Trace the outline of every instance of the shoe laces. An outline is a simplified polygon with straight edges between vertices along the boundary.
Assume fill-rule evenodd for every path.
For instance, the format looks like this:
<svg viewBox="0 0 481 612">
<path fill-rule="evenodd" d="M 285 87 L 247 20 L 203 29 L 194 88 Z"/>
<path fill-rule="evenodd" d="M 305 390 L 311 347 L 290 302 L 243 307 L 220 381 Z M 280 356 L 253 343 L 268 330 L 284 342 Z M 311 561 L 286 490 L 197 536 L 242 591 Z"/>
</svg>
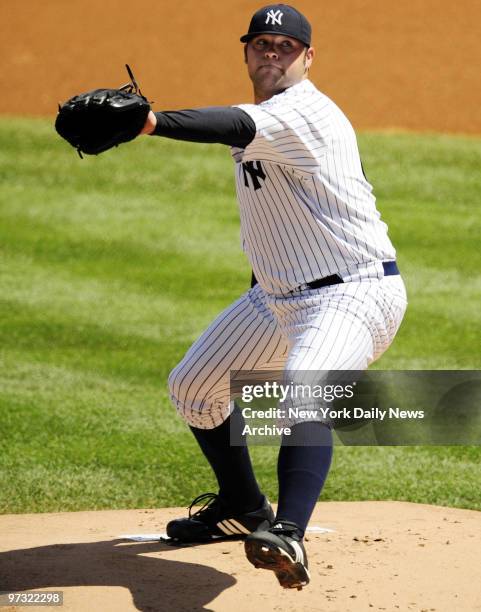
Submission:
<svg viewBox="0 0 481 612">
<path fill-rule="evenodd" d="M 193 500 L 188 509 L 189 514 L 189 518 L 196 518 L 203 521 L 211 519 L 218 515 L 220 507 L 220 499 L 218 494 L 214 493 L 206 493 L 200 495 Z M 202 504 L 198 510 L 192 513 L 192 507 Z"/>
</svg>

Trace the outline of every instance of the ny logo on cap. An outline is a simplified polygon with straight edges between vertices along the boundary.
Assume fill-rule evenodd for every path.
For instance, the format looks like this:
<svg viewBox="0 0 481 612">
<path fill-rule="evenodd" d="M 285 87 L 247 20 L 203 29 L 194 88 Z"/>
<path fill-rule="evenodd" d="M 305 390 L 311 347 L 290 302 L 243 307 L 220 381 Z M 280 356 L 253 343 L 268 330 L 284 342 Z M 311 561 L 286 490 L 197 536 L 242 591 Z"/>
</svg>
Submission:
<svg viewBox="0 0 481 612">
<path fill-rule="evenodd" d="M 274 11 L 273 9 L 272 9 L 267 12 L 267 17 L 265 23 L 266 24 L 270 23 L 269 22 L 273 25 L 278 24 L 278 25 L 282 25 L 282 19 L 283 13 L 279 10 Z"/>
</svg>

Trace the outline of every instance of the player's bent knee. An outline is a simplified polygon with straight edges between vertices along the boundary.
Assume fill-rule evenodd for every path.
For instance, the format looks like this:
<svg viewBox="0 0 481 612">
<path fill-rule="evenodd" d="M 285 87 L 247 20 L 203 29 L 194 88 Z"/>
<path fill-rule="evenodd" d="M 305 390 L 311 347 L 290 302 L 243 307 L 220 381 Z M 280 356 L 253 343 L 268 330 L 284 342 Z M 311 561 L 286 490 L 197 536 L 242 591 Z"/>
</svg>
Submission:
<svg viewBox="0 0 481 612">
<path fill-rule="evenodd" d="M 189 374 L 192 368 L 185 367 L 184 362 L 180 362 L 170 373 L 168 379 L 168 386 L 171 399 L 177 407 L 180 401 L 184 405 L 189 403 L 195 396 L 197 392 L 198 386 Z"/>
<path fill-rule="evenodd" d="M 179 401 L 176 397 L 171 395 L 171 399 L 179 415 L 189 426 L 201 429 L 213 429 L 219 426 L 229 417 L 230 411 L 228 406 L 218 405 L 210 403 L 205 403 L 201 410 L 195 405 L 185 404 Z"/>
<path fill-rule="evenodd" d="M 174 404 L 179 415 L 189 426 L 202 429 L 206 429 L 202 415 L 202 414 L 195 410 L 190 407 L 182 405 L 177 401 L 175 397 L 171 396 L 171 399 Z"/>
<path fill-rule="evenodd" d="M 182 376 L 181 364 L 171 372 L 168 379 L 170 398 L 179 415 L 188 425 L 201 429 L 212 429 L 220 425 L 229 417 L 230 411 L 230 404 L 228 395 L 220 390 L 216 393 L 214 388 L 213 392 L 210 396 L 206 397 L 200 392 L 199 385 L 186 377 Z"/>
</svg>

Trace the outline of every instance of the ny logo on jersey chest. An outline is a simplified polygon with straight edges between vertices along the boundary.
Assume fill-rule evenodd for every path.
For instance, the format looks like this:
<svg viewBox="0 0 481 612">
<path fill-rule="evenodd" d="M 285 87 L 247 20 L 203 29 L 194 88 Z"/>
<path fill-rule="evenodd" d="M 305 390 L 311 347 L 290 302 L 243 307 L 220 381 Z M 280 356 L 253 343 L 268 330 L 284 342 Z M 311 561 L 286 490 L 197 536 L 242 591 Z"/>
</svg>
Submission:
<svg viewBox="0 0 481 612">
<path fill-rule="evenodd" d="M 262 186 L 258 179 L 265 180 L 266 175 L 263 169 L 260 160 L 256 162 L 252 161 L 242 163 L 242 167 L 244 178 L 244 183 L 246 187 L 250 188 L 248 177 L 248 175 L 250 176 L 254 190 L 259 190 Z"/>
</svg>

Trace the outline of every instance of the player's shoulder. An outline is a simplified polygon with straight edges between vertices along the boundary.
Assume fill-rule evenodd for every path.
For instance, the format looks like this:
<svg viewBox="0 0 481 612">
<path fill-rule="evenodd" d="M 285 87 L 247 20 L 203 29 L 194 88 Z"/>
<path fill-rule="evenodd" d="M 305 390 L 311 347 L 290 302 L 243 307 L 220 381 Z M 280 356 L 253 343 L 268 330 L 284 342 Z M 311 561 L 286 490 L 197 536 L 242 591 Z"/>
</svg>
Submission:
<svg viewBox="0 0 481 612">
<path fill-rule="evenodd" d="M 310 80 L 306 79 L 259 104 L 243 104 L 237 106 L 248 113 L 255 123 L 258 140 L 262 141 L 262 146 L 289 148 L 292 152 L 294 144 L 298 149 L 309 150 L 309 155 L 319 156 L 325 154 L 334 142 L 347 138 L 352 138 L 352 127 L 347 118 L 337 105 L 324 93 L 319 90 Z M 232 151 L 235 160 L 238 151 Z M 252 142 L 249 146 L 251 151 L 253 146 Z"/>
<path fill-rule="evenodd" d="M 252 116 L 256 122 L 269 122 L 269 118 L 277 118 L 285 125 L 296 123 L 298 119 L 309 119 L 309 123 L 315 124 L 320 121 L 324 123 L 327 119 L 329 123 L 330 116 L 334 114 L 343 113 L 326 94 L 321 92 L 309 79 L 305 79 L 288 88 L 282 92 L 259 104 L 238 105 Z"/>
<path fill-rule="evenodd" d="M 281 113 L 281 108 L 292 109 L 297 114 L 307 118 L 315 127 L 316 131 L 322 126 L 321 132 L 325 131 L 325 126 L 329 126 L 327 130 L 342 134 L 353 131 L 352 125 L 343 110 L 325 93 L 320 91 L 310 80 L 306 79 L 271 99 Z M 285 99 L 280 97 L 285 95 Z M 275 101 L 274 98 L 280 98 Z"/>
</svg>

